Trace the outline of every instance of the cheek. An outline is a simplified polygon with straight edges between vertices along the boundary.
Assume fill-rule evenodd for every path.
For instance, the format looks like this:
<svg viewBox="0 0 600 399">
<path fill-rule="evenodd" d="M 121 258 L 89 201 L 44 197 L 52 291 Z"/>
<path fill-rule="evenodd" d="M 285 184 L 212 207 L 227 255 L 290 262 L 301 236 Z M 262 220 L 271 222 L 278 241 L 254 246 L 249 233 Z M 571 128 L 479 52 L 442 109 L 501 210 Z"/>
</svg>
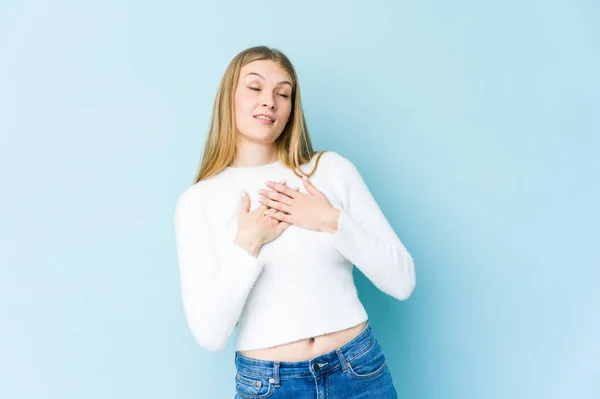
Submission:
<svg viewBox="0 0 600 399">
<path fill-rule="evenodd" d="M 247 114 L 249 108 L 247 99 L 244 99 L 243 96 L 237 95 L 236 96 L 234 101 L 235 107 L 235 115 L 236 119 L 238 122 L 242 119 L 243 115 Z"/>
<path fill-rule="evenodd" d="M 284 119 L 288 121 L 291 119 L 291 104 L 288 103 L 284 108 L 285 109 L 284 113 L 285 117 Z"/>
</svg>

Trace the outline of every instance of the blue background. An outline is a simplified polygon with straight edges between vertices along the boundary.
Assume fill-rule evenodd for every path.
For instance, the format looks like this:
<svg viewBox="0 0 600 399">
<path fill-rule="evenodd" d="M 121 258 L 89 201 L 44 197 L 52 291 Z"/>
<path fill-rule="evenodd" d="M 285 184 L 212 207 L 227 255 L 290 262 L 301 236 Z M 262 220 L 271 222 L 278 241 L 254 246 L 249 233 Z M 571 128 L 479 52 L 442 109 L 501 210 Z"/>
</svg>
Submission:
<svg viewBox="0 0 600 399">
<path fill-rule="evenodd" d="M 309 127 L 316 149 L 334 149 L 354 162 L 416 262 L 417 287 L 407 302 L 387 298 L 356 270 L 357 287 L 385 352 L 401 398 L 600 398 L 599 226 L 600 220 L 600 124 L 598 114 L 600 95 L 600 7 L 594 1 L 471 1 L 283 2 L 103 1 L 3 1 L 0 5 L 0 185 L 0 398 L 181 398 L 229 398 L 234 396 L 233 338 L 224 352 L 206 352 L 194 342 L 183 317 L 173 231 L 173 210 L 178 195 L 191 184 L 199 163 L 218 83 L 230 59 L 244 48 L 262 43 L 283 50 L 297 67 Z"/>
</svg>

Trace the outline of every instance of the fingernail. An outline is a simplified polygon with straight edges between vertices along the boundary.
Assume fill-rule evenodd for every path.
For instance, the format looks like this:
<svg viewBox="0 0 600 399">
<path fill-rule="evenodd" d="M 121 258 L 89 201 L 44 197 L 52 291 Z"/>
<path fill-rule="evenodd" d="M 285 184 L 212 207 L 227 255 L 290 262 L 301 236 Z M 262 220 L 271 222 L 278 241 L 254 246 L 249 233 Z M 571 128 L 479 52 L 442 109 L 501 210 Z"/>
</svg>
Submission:
<svg viewBox="0 0 600 399">
<path fill-rule="evenodd" d="M 246 196 L 246 192 L 244 191 L 242 191 L 241 196 L 243 198 L 247 197 Z"/>
<path fill-rule="evenodd" d="M 303 174 L 303 178 L 302 176 L 303 180 L 308 181 L 308 177 L 304 175 Z"/>
<path fill-rule="evenodd" d="M 286 180 L 284 179 L 280 181 L 280 184 L 285 184 L 286 182 Z"/>
</svg>

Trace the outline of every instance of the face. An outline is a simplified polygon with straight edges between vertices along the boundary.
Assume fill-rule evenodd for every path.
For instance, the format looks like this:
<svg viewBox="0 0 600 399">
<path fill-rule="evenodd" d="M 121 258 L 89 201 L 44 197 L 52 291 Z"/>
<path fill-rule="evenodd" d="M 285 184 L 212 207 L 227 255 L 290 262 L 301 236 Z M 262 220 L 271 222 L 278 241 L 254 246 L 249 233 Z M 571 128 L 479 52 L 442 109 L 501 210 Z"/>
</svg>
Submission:
<svg viewBox="0 0 600 399">
<path fill-rule="evenodd" d="M 292 79 L 289 73 L 275 62 L 268 60 L 261 60 L 251 62 L 241 68 L 240 74 L 235 93 L 235 116 L 240 138 L 251 141 L 266 144 L 273 143 L 280 135 L 284 129 L 291 113 Z"/>
</svg>

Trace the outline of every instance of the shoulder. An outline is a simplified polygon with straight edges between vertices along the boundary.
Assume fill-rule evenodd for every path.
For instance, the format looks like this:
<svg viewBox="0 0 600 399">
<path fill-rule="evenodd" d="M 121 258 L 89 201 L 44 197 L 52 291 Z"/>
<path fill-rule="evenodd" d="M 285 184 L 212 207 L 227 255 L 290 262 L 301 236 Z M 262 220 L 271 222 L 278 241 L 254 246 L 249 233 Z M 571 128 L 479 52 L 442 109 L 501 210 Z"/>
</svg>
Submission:
<svg viewBox="0 0 600 399">
<path fill-rule="evenodd" d="M 176 216 L 180 216 L 186 214 L 201 212 L 204 200 L 210 193 L 212 189 L 212 183 L 208 180 L 198 182 L 184 189 L 178 196 L 175 207 L 175 212 Z"/>
<path fill-rule="evenodd" d="M 347 157 L 338 152 L 327 150 L 321 156 L 317 166 L 317 170 L 323 169 L 323 170 L 336 175 L 336 177 L 342 176 L 346 178 L 350 178 L 355 177 L 358 173 L 357 169 L 353 162 Z M 318 158 L 319 154 L 318 154 L 313 158 Z"/>
<path fill-rule="evenodd" d="M 329 150 L 325 150 L 322 154 L 318 153 L 313 158 L 313 162 L 319 159 L 318 163 L 319 168 L 321 165 L 328 169 L 343 170 L 351 169 L 355 167 L 351 160 L 340 153 L 335 151 Z"/>
<path fill-rule="evenodd" d="M 179 195 L 176 202 L 176 207 L 188 207 L 193 205 L 198 206 L 200 202 L 206 201 L 204 199 L 210 198 L 222 191 L 223 187 L 230 183 L 223 173 L 219 173 L 215 175 L 202 180 L 191 185 L 184 189 Z"/>
</svg>

